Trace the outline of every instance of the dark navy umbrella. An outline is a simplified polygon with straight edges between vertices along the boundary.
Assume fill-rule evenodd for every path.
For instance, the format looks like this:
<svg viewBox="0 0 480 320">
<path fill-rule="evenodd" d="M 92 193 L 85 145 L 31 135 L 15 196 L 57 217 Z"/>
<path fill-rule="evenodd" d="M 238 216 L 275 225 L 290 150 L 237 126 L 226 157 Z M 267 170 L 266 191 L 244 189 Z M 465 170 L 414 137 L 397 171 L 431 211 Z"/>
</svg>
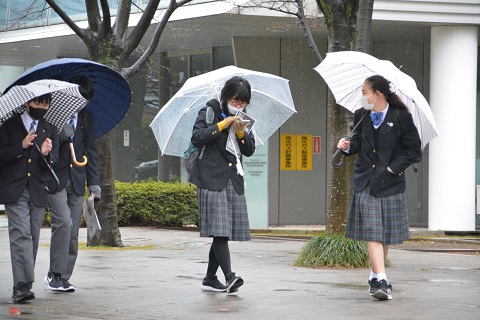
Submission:
<svg viewBox="0 0 480 320">
<path fill-rule="evenodd" d="M 11 89 L 14 85 L 24 85 L 36 80 L 47 79 L 55 79 L 64 81 L 68 81 L 73 77 L 78 75 L 87 77 L 93 83 L 94 93 L 93 97 L 84 108 L 93 115 L 96 138 L 99 138 L 114 128 L 125 116 L 131 103 L 131 91 L 128 83 L 126 79 L 122 77 L 120 73 L 102 64 L 84 59 L 74 58 L 62 58 L 47 61 L 39 64 L 25 71 L 15 82 L 8 86 L 4 93 Z"/>
</svg>

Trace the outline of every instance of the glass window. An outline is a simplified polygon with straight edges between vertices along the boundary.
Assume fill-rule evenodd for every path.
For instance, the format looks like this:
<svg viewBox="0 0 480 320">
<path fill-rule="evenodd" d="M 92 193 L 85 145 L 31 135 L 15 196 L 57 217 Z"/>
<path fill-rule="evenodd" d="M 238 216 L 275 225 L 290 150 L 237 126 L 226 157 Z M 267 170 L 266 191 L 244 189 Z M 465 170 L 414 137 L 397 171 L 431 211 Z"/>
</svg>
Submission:
<svg viewBox="0 0 480 320">
<path fill-rule="evenodd" d="M 26 28 L 46 24 L 46 10 L 44 10 L 45 3 L 40 1 L 33 2 L 33 4 L 31 0 L 17 0 L 13 1 L 10 1 L 10 9 L 9 14 L 5 13 L 5 17 L 7 21 L 7 30 L 12 30 Z"/>
</svg>

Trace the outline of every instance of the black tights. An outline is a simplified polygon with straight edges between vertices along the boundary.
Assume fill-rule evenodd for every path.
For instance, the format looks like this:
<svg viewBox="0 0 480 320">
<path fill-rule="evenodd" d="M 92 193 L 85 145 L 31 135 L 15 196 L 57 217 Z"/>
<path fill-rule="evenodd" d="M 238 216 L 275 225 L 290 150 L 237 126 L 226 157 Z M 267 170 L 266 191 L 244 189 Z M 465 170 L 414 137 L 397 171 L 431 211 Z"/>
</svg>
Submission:
<svg viewBox="0 0 480 320">
<path fill-rule="evenodd" d="M 228 237 L 214 237 L 209 253 L 209 260 L 208 265 L 207 272 L 206 276 L 210 278 L 211 277 L 215 276 L 219 266 L 220 266 L 225 276 L 231 272 L 231 264 L 229 248 L 228 243 Z"/>
</svg>

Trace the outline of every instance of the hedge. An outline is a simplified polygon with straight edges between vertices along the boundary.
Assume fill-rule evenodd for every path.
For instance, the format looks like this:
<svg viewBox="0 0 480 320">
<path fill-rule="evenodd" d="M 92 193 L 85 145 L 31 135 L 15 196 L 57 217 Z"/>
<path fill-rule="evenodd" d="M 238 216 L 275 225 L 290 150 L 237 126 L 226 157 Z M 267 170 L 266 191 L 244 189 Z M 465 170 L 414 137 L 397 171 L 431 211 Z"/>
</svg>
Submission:
<svg viewBox="0 0 480 320">
<path fill-rule="evenodd" d="M 150 180 L 131 183 L 115 181 L 117 196 L 117 206 L 118 222 L 119 226 L 146 226 L 169 227 L 181 227 L 187 225 L 193 225 L 198 226 L 198 205 L 196 195 L 196 187 L 190 184 L 175 182 L 174 183 Z M 47 209 L 43 223 L 44 226 L 50 226 L 50 216 Z M 81 225 L 85 226 L 82 215 Z"/>
<path fill-rule="evenodd" d="M 165 183 L 160 181 L 148 180 L 134 183 L 116 182 L 117 200 L 118 222 L 119 226 L 154 226 L 181 227 L 185 225 L 198 225 L 198 205 L 196 195 L 196 187 L 190 184 L 175 182 L 171 183 L 169 182 Z"/>
</svg>

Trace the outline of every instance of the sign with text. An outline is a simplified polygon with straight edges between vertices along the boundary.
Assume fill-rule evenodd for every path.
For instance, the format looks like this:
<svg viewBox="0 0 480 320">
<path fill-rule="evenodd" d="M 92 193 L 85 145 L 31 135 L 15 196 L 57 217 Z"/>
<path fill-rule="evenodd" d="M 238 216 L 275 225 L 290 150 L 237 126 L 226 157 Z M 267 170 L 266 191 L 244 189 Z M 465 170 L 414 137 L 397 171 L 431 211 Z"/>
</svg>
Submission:
<svg viewBox="0 0 480 320">
<path fill-rule="evenodd" d="M 296 144 L 297 142 L 296 135 L 288 134 L 281 134 L 280 141 L 280 170 L 296 170 L 296 155 L 297 157 L 296 148 Z"/>
<path fill-rule="evenodd" d="M 312 170 L 312 135 L 297 135 L 297 170 Z"/>
<path fill-rule="evenodd" d="M 321 137 L 319 136 L 313 136 L 313 154 L 321 154 Z"/>
</svg>

